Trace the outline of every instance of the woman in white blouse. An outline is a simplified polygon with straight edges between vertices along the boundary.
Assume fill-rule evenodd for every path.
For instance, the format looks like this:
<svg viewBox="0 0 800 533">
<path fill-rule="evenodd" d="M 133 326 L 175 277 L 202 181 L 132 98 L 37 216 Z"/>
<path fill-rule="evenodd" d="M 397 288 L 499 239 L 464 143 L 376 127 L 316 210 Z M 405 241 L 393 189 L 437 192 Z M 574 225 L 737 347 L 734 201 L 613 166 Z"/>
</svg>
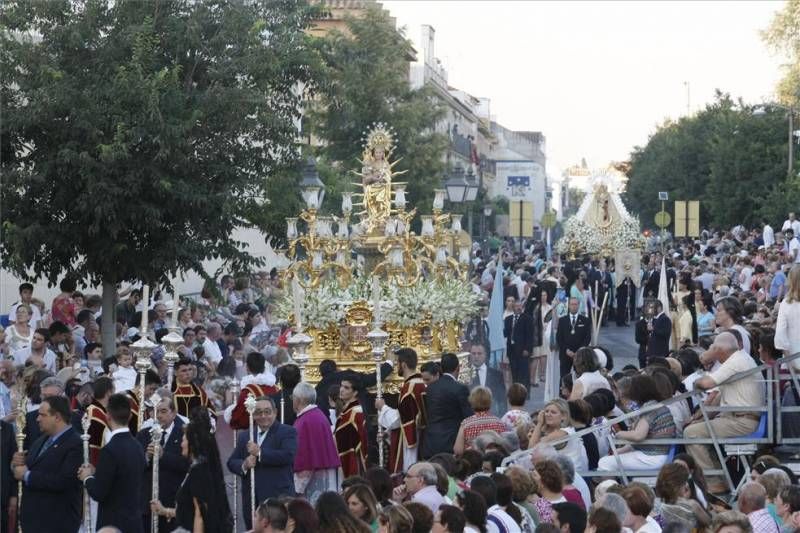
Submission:
<svg viewBox="0 0 800 533">
<path fill-rule="evenodd" d="M 600 371 L 601 367 L 595 350 L 591 348 L 586 347 L 578 349 L 573 361 L 575 372 L 579 376 L 575 379 L 572 391 L 568 400 L 575 400 L 582 399 L 589 394 L 599 389 L 606 389 L 611 390 L 610 384 Z"/>
<path fill-rule="evenodd" d="M 788 287 L 787 292 L 779 307 L 774 340 L 775 347 L 783 351 L 785 356 L 791 355 L 800 352 L 800 306 L 800 265 L 795 265 L 790 271 L 788 278 Z M 800 369 L 800 358 L 792 362 L 795 369 Z"/>
<path fill-rule="evenodd" d="M 14 323 L 8 327 L 5 331 L 6 342 L 8 346 L 8 354 L 12 355 L 17 351 L 21 350 L 30 346 L 34 331 L 29 325 L 30 315 L 30 308 L 25 304 L 20 304 L 16 310 L 16 315 Z"/>
</svg>

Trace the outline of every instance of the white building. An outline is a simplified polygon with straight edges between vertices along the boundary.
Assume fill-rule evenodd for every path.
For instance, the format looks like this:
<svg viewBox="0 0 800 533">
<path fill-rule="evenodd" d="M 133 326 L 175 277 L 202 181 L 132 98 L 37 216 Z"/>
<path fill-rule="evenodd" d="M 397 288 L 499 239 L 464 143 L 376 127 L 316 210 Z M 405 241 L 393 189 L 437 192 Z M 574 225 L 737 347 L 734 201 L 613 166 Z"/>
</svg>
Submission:
<svg viewBox="0 0 800 533">
<path fill-rule="evenodd" d="M 264 234 L 257 229 L 247 228 L 240 228 L 233 232 L 231 239 L 249 244 L 247 251 L 257 258 L 262 258 L 265 262 L 263 270 L 268 271 L 281 263 L 282 259 L 277 256 L 270 245 L 266 242 Z M 0 315 L 7 314 L 11 305 L 18 300 L 18 287 L 23 281 L 3 268 L 0 272 Z M 182 295 L 197 294 L 203 289 L 204 281 L 202 277 L 193 272 L 186 275 L 184 279 L 175 280 L 177 293 Z M 46 280 L 40 280 L 34 283 L 34 298 L 43 301 L 48 311 L 52 302 L 60 292 L 58 286 L 48 288 Z M 222 264 L 221 260 L 213 260 L 202 263 L 207 272 L 213 274 Z M 79 285 L 78 290 L 84 294 L 102 294 L 102 287 L 84 287 Z"/>
</svg>

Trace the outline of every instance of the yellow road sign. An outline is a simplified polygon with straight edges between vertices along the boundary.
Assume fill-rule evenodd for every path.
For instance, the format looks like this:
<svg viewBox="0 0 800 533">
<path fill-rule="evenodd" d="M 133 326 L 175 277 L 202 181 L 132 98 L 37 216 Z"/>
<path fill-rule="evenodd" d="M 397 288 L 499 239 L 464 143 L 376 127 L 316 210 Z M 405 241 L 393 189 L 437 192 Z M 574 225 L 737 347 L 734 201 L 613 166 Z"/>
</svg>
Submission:
<svg viewBox="0 0 800 533">
<path fill-rule="evenodd" d="M 541 226 L 546 229 L 554 227 L 556 223 L 556 215 L 553 211 L 549 211 L 543 215 L 541 221 Z"/>
<path fill-rule="evenodd" d="M 509 236 L 514 237 L 533 237 L 533 202 L 527 202 L 511 201 L 509 204 Z"/>
<path fill-rule="evenodd" d="M 655 215 L 655 222 L 657 226 L 661 228 L 665 228 L 669 225 L 671 221 L 671 217 L 668 212 L 662 210 Z"/>
</svg>

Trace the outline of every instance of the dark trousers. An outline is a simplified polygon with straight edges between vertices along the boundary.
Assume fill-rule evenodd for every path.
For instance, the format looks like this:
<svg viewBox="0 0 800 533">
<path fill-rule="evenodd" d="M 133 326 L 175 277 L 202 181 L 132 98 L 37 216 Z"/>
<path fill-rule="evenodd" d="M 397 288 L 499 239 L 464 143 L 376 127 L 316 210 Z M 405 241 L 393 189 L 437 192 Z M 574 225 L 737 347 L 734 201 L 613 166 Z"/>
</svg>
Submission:
<svg viewBox="0 0 800 533">
<path fill-rule="evenodd" d="M 647 360 L 646 349 L 641 349 L 642 347 L 641 346 L 638 353 L 638 357 L 639 365 L 640 369 L 644 369 L 647 365 Z"/>
<path fill-rule="evenodd" d="M 529 386 L 530 373 L 529 368 L 529 357 L 519 354 L 517 355 L 513 355 L 509 357 L 510 368 L 512 376 L 512 381 L 515 383 L 519 383 L 528 388 Z"/>
<path fill-rule="evenodd" d="M 565 354 L 559 353 L 560 373 L 560 377 L 563 379 L 564 376 L 570 373 L 573 365 L 573 361 L 570 357 Z"/>
</svg>

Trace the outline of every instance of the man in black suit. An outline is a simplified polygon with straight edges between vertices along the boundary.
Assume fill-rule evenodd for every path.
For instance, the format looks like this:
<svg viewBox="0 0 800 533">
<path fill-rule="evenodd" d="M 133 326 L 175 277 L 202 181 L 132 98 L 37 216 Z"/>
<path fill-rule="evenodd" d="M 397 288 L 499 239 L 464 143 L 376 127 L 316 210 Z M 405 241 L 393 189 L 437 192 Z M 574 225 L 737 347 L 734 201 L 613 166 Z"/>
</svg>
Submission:
<svg viewBox="0 0 800 533">
<path fill-rule="evenodd" d="M 533 319 L 531 315 L 523 312 L 523 304 L 517 301 L 514 305 L 514 314 L 507 316 L 504 322 L 504 335 L 507 341 L 507 354 L 510 365 L 513 382 L 522 384 L 528 389 L 530 380 L 529 359 L 533 344 Z"/>
<path fill-rule="evenodd" d="M 98 504 L 98 513 L 96 523 L 96 530 L 106 526 L 114 526 L 124 533 L 144 533 L 140 503 L 146 461 L 144 451 L 139 443 L 130 432 L 128 426 L 131 415 L 130 403 L 126 394 L 114 394 L 109 398 L 107 412 L 110 432 L 107 443 L 101 448 L 96 470 L 91 464 L 83 464 L 78 471 L 78 477 L 83 483 L 89 494 Z"/>
<path fill-rule="evenodd" d="M 54 396 L 43 399 L 38 411 L 38 424 L 42 433 L 33 443 L 29 451 L 15 453 L 13 461 L 14 478 L 23 481 L 22 505 L 20 517 L 22 531 L 75 533 L 81 525 L 82 507 L 81 485 L 74 476 L 82 461 L 82 441 L 70 424 L 69 400 L 62 396 Z"/>
<path fill-rule="evenodd" d="M 643 316 L 635 323 L 635 341 L 638 345 L 638 360 L 640 369 L 644 369 L 647 364 L 647 346 L 649 338 L 648 323 L 649 323 L 648 319 Z"/>
<path fill-rule="evenodd" d="M 40 437 L 42 433 L 37 422 L 38 418 L 38 411 L 34 410 L 26 413 L 26 424 L 25 439 L 23 445 L 24 450 L 30 450 L 33 443 Z M 65 392 L 65 388 L 64 383 L 54 376 L 50 376 L 43 379 L 39 385 L 40 389 L 40 398 L 42 399 L 58 396 L 64 396 Z"/>
<path fill-rule="evenodd" d="M 470 391 L 476 387 L 481 386 L 489 388 L 492 394 L 492 410 L 496 416 L 501 417 L 505 414 L 507 407 L 506 390 L 502 372 L 498 370 L 490 368 L 486 363 L 486 348 L 481 344 L 472 344 L 470 351 L 470 363 L 473 369 L 474 374 L 470 386 Z"/>
<path fill-rule="evenodd" d="M 560 318 L 557 327 L 556 340 L 559 350 L 560 374 L 562 378 L 571 371 L 574 356 L 579 348 L 591 345 L 591 323 L 587 316 L 578 314 L 579 304 L 577 298 L 570 298 L 568 306 L 570 310 L 568 314 Z"/>
<path fill-rule="evenodd" d="M 622 281 L 616 288 L 616 307 L 615 311 L 616 325 L 620 327 L 628 326 L 628 323 L 635 318 L 636 306 L 636 297 L 637 289 L 632 279 L 628 276 L 624 276 Z"/>
<path fill-rule="evenodd" d="M 601 325 L 606 326 L 608 315 L 608 311 L 612 306 L 612 302 L 605 298 L 612 286 L 613 282 L 611 275 L 606 269 L 605 260 L 592 262 L 598 267 L 593 270 L 593 274 L 590 278 L 591 288 L 595 304 L 598 308 L 603 305 L 605 300 L 605 305 L 602 311 L 601 320 Z M 595 292 L 595 286 L 597 289 Z"/>
<path fill-rule="evenodd" d="M 279 367 L 276 372 L 276 377 L 280 384 L 280 390 L 270 395 L 278 408 L 278 421 L 285 424 L 293 426 L 297 416 L 292 407 L 292 393 L 295 387 L 301 380 L 301 373 L 299 367 L 294 364 L 284 364 Z M 284 401 L 283 417 L 281 420 L 281 410 L 280 406 L 282 397 Z"/>
<path fill-rule="evenodd" d="M 190 467 L 190 460 L 182 455 L 181 448 L 184 424 L 181 418 L 177 417 L 173 399 L 170 395 L 162 394 L 161 400 L 156 407 L 156 419 L 162 430 L 160 442 L 159 469 L 159 495 L 158 500 L 166 507 L 174 508 L 176 494 Z M 151 522 L 150 506 L 149 502 L 152 498 L 152 460 L 154 451 L 151 441 L 153 424 L 140 430 L 136 438 L 145 452 L 147 462 L 145 471 L 141 503 L 144 514 L 143 527 L 149 531 Z M 171 520 L 162 515 L 159 519 L 159 531 L 169 531 L 177 527 Z"/>
<path fill-rule="evenodd" d="M 453 448 L 460 425 L 463 420 L 474 413 L 468 401 L 469 389 L 457 379 L 459 372 L 459 361 L 456 355 L 451 353 L 446 353 L 441 356 L 441 378 L 427 386 L 425 402 L 427 417 L 427 426 L 424 431 L 422 458 L 429 458 L 438 453 L 453 453 Z"/>
<path fill-rule="evenodd" d="M 252 526 L 252 515 L 250 497 L 250 476 L 255 475 L 255 496 L 257 502 L 272 498 L 294 496 L 295 490 L 293 468 L 295 456 L 297 452 L 297 432 L 294 427 L 280 423 L 277 419 L 277 409 L 271 397 L 263 396 L 256 399 L 253 434 L 245 430 L 239 433 L 236 446 L 227 463 L 228 471 L 241 477 L 242 497 L 242 510 L 245 524 L 248 531 Z"/>
<path fill-rule="evenodd" d="M 11 467 L 13 456 L 16 451 L 16 445 L 14 428 L 10 423 L 0 420 L 0 469 L 3 469 L 0 473 L 0 531 L 4 533 L 9 531 L 9 522 L 12 516 L 16 520 L 17 491 L 17 486 L 14 482 L 13 472 Z"/>
<path fill-rule="evenodd" d="M 662 302 L 657 300 L 654 304 L 655 308 L 655 317 L 649 321 L 647 327 L 649 334 L 647 349 L 647 357 L 666 357 L 669 353 L 669 343 L 672 332 L 672 324 L 670 319 L 664 311 Z"/>
</svg>

